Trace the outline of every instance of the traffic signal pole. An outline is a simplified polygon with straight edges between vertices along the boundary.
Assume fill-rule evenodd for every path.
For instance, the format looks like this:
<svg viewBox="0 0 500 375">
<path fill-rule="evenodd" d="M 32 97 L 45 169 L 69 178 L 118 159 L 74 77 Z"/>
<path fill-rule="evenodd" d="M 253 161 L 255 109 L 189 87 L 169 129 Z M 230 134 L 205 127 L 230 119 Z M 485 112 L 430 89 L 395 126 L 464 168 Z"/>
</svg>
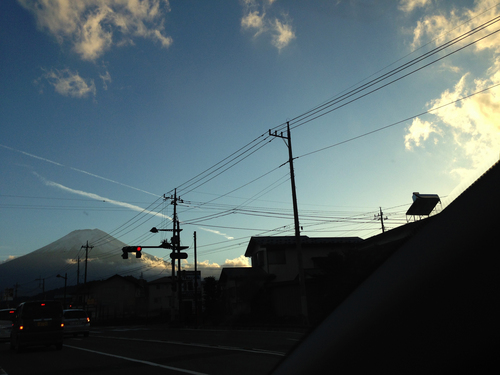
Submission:
<svg viewBox="0 0 500 375">
<path fill-rule="evenodd" d="M 172 204 L 174 205 L 173 224 L 173 236 L 171 240 L 172 246 L 172 253 L 180 255 L 180 234 L 179 223 L 176 210 L 178 198 L 177 197 L 176 190 L 175 188 Z M 179 307 L 178 305 L 179 317 L 179 324 L 182 319 L 182 291 L 181 268 L 181 260 L 179 255 L 177 258 L 177 289 L 178 299 Z M 174 270 L 175 259 L 172 259 L 172 270 Z M 175 281 L 174 273 L 172 274 Z"/>
<path fill-rule="evenodd" d="M 170 255 L 172 268 L 172 305 L 171 303 L 172 312 L 171 316 L 174 321 L 175 309 L 175 301 L 177 296 L 178 302 L 179 322 L 182 323 L 182 282 L 181 263 L 181 259 L 187 259 L 188 254 L 180 251 L 190 247 L 180 245 L 180 232 L 183 230 L 179 228 L 179 221 L 177 217 L 177 202 L 184 202 L 178 197 L 175 189 L 174 195 L 170 196 L 171 202 L 174 206 L 174 211 L 172 220 L 173 224 L 173 229 L 158 229 L 154 227 L 149 231 L 153 233 L 157 233 L 160 231 L 172 231 L 173 233 L 169 243 L 166 239 L 161 241 L 160 246 L 126 246 L 122 248 L 123 256 L 122 254 L 123 259 L 127 259 L 129 252 L 136 252 L 136 258 L 141 258 L 142 248 L 156 248 L 171 249 L 172 251 Z M 177 279 L 176 277 L 175 260 L 177 260 Z M 165 200 L 170 199 L 164 194 L 163 199 Z"/>
</svg>

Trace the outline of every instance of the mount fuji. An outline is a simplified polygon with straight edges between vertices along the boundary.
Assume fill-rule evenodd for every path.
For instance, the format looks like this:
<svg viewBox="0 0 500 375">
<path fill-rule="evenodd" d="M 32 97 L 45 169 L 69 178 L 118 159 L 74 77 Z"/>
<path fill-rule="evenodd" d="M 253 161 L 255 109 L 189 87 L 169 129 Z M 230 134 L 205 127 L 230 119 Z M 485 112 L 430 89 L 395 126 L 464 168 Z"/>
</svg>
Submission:
<svg viewBox="0 0 500 375">
<path fill-rule="evenodd" d="M 150 280 L 170 274 L 170 263 L 161 258 L 156 257 L 143 252 L 141 258 L 135 258 L 134 254 L 130 254 L 129 259 L 122 259 L 122 253 L 121 248 L 128 245 L 98 229 L 91 230 L 76 230 L 54 242 L 28 254 L 0 264 L 0 289 L 2 293 L 7 288 L 15 288 L 17 296 L 28 296 L 41 293 L 43 287 L 46 291 L 64 286 L 64 279 L 56 275 L 67 276 L 67 286 L 77 285 L 77 275 L 79 275 L 79 282 L 83 284 L 85 271 L 85 245 L 89 244 L 87 264 L 87 281 L 105 279 L 116 274 L 125 276 L 130 275 Z"/>
</svg>

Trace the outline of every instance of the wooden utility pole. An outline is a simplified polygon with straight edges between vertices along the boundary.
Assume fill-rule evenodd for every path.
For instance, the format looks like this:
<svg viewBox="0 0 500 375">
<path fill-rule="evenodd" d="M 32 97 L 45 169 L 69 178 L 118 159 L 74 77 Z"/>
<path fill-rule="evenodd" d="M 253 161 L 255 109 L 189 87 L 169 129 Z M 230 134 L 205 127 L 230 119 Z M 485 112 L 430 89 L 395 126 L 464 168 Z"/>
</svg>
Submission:
<svg viewBox="0 0 500 375">
<path fill-rule="evenodd" d="M 301 309 L 302 314 L 305 320 L 305 324 L 308 325 L 308 310 L 306 289 L 304 268 L 303 267 L 303 258 L 302 254 L 300 230 L 296 192 L 295 180 L 293 162 L 293 155 L 289 122 L 287 120 L 287 134 L 285 137 L 282 133 L 278 135 L 276 131 L 273 135 L 269 129 L 269 136 L 279 137 L 286 140 L 289 153 L 290 176 L 291 180 L 292 197 L 294 217 L 295 234 L 297 258 L 299 278 L 299 285 Z"/>
<path fill-rule="evenodd" d="M 384 219 L 383 213 L 381 207 L 379 207 L 380 211 L 381 212 L 377 215 L 374 215 L 374 219 L 376 220 L 380 220 L 381 221 L 381 225 L 382 233 L 384 233 L 385 232 Z M 387 219 L 387 217 L 384 218 Z"/>
<path fill-rule="evenodd" d="M 93 246 L 89 246 L 88 241 L 87 241 L 85 246 L 81 246 L 81 249 L 85 248 L 85 262 L 84 281 L 84 296 L 83 305 L 84 309 L 86 308 L 88 295 L 87 284 L 87 271 L 88 255 L 88 251 L 93 248 Z"/>
<path fill-rule="evenodd" d="M 39 278 L 35 280 L 38 281 L 39 281 L 39 287 L 41 283 L 43 296 L 42 298 L 45 299 L 45 278 L 41 278 L 41 276 L 39 276 Z"/>
<path fill-rule="evenodd" d="M 172 258 L 172 274 L 173 282 L 177 281 L 177 295 L 179 303 L 179 321 L 181 324 L 182 318 L 182 285 L 181 262 L 181 250 L 188 248 L 187 246 L 180 246 L 180 232 L 183 230 L 179 228 L 179 221 L 177 217 L 177 212 L 176 208 L 178 202 L 184 202 L 177 196 L 175 188 L 174 196 L 169 197 L 172 199 L 171 203 L 174 207 L 173 220 L 173 235 L 171 239 L 171 243 L 167 246 L 172 249 L 172 254 L 174 254 L 174 258 Z M 177 280 L 175 280 L 175 259 L 177 259 Z M 165 200 L 167 198 L 164 196 Z M 187 254 L 183 254 L 187 256 Z"/>
<path fill-rule="evenodd" d="M 157 247 L 167 249 L 172 249 L 172 253 L 170 254 L 172 269 L 172 288 L 173 296 L 171 305 L 172 309 L 171 319 L 174 320 L 175 302 L 176 292 L 179 303 L 179 322 L 181 322 L 182 298 L 182 289 L 181 259 L 187 259 L 187 253 L 181 253 L 181 250 L 187 249 L 189 246 L 180 246 L 180 232 L 183 230 L 179 228 L 179 224 L 176 207 L 178 202 L 184 203 L 181 198 L 177 197 L 176 188 L 172 197 L 172 194 L 169 198 L 164 194 L 163 196 L 164 200 L 171 199 L 171 202 L 174 206 L 174 211 L 172 220 L 173 224 L 173 229 L 158 229 L 154 226 L 150 231 L 153 233 L 157 233 L 160 231 L 172 231 L 173 233 L 170 243 L 166 239 L 162 241 L 161 245 Z M 177 272 L 177 280 L 175 276 L 176 271 L 175 268 L 175 260 L 178 259 Z M 155 247 L 157 246 L 142 246 L 145 247 Z M 121 250 L 125 251 L 126 247 Z"/>
<path fill-rule="evenodd" d="M 194 268 L 195 274 L 194 287 L 195 301 L 194 299 L 195 315 L 195 325 L 197 328 L 198 324 L 198 288 L 197 267 L 197 243 L 196 230 L 194 233 Z"/>
<path fill-rule="evenodd" d="M 89 246 L 88 241 L 87 241 L 85 246 L 81 246 L 82 250 L 84 247 L 86 251 L 85 260 L 85 266 L 84 281 L 85 286 L 87 282 L 87 269 L 88 257 L 88 253 L 89 249 L 93 249 L 93 246 Z"/>
</svg>

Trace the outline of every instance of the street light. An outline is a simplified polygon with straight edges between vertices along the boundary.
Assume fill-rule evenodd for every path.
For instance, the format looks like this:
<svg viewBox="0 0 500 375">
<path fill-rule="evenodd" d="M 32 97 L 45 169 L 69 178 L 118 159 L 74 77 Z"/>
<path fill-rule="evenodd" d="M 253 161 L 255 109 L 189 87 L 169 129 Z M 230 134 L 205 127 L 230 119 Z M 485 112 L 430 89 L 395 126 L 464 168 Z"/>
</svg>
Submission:
<svg viewBox="0 0 500 375">
<path fill-rule="evenodd" d="M 64 289 L 64 301 L 63 306 L 64 304 L 64 309 L 66 309 L 66 296 L 67 280 L 67 273 L 65 273 L 65 276 L 62 276 L 59 274 L 55 277 L 62 278 L 65 280 Z"/>
</svg>

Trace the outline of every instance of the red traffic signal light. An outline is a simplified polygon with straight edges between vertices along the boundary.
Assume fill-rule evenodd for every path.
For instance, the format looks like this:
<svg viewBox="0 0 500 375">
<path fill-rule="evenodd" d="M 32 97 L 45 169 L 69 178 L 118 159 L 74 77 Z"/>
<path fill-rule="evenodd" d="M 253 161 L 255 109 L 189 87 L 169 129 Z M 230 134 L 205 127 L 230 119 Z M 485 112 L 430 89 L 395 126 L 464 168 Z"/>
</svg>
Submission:
<svg viewBox="0 0 500 375">
<path fill-rule="evenodd" d="M 134 251 L 136 254 L 136 258 L 141 258 L 142 252 L 142 246 L 126 246 L 122 248 L 122 253 L 123 251 L 122 258 L 124 259 L 128 259 L 128 253 L 131 252 L 133 253 Z"/>
</svg>

